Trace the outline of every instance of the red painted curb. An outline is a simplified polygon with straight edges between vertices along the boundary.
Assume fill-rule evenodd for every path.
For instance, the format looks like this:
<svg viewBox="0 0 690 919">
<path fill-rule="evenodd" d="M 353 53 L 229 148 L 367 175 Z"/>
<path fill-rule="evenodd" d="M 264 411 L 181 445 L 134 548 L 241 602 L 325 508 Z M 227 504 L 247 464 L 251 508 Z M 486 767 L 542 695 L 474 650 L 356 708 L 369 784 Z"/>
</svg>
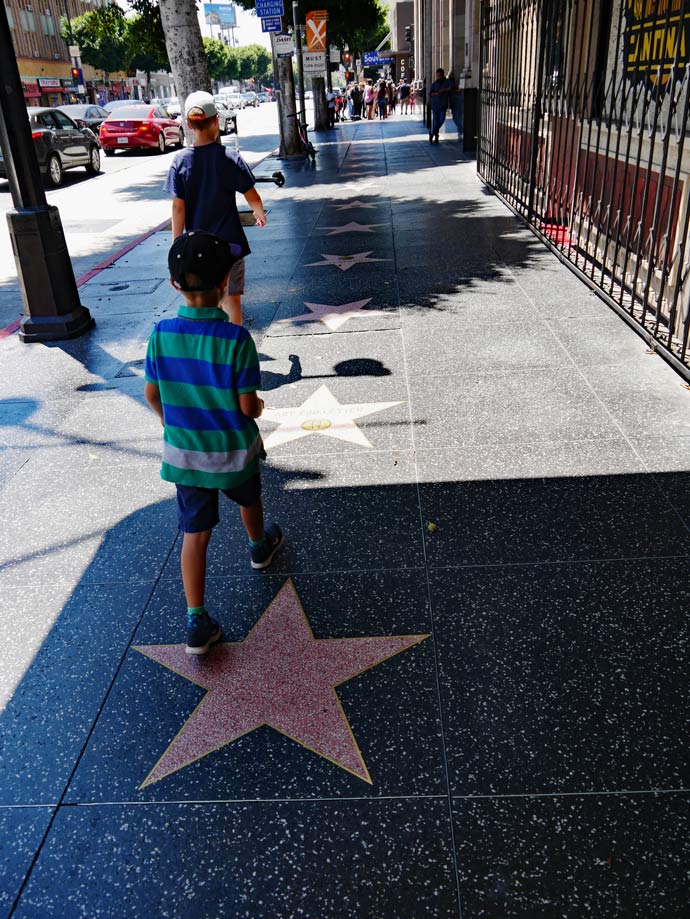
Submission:
<svg viewBox="0 0 690 919">
<path fill-rule="evenodd" d="M 171 226 L 171 220 L 170 217 L 151 230 L 139 236 L 80 277 L 76 280 L 77 287 L 82 286 L 106 268 L 110 267 L 114 263 L 153 235 L 166 229 Z"/>
<path fill-rule="evenodd" d="M 8 337 L 20 328 L 20 320 L 16 320 L 10 324 L 6 327 L 0 330 L 0 340 Z"/>
<path fill-rule="evenodd" d="M 81 287 L 96 276 L 153 235 L 166 229 L 171 226 L 171 221 L 169 218 L 157 226 L 136 238 L 90 270 L 76 280 L 77 287 Z M 21 320 L 16 320 L 0 330 L 0 340 L 7 338 L 19 329 Z"/>
</svg>

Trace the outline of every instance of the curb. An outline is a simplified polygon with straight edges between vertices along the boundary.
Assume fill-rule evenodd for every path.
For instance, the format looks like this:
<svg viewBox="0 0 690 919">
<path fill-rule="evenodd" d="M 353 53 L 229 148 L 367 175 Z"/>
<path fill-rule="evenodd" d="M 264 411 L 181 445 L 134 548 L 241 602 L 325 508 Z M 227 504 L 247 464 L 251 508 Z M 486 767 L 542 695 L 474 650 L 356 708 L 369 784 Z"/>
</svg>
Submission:
<svg viewBox="0 0 690 919">
<path fill-rule="evenodd" d="M 153 235 L 171 227 L 171 219 L 168 218 L 157 226 L 134 239 L 81 276 L 76 281 L 76 287 L 81 287 L 96 276 Z M 20 328 L 21 318 L 0 329 L 0 341 L 6 339 Z M 249 165 L 252 170 L 271 157 L 275 156 L 275 152 L 268 152 L 254 163 Z"/>
</svg>

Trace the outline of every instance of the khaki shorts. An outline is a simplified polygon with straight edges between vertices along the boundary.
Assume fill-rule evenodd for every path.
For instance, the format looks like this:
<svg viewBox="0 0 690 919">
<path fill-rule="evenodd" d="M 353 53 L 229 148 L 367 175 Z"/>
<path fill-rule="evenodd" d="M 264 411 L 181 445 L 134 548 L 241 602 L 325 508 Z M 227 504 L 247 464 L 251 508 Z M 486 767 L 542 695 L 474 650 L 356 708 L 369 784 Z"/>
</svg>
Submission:
<svg viewBox="0 0 690 919">
<path fill-rule="evenodd" d="M 243 257 L 234 264 L 230 272 L 228 283 L 227 294 L 230 296 L 239 296 L 244 294 L 245 282 L 245 258 Z"/>
</svg>

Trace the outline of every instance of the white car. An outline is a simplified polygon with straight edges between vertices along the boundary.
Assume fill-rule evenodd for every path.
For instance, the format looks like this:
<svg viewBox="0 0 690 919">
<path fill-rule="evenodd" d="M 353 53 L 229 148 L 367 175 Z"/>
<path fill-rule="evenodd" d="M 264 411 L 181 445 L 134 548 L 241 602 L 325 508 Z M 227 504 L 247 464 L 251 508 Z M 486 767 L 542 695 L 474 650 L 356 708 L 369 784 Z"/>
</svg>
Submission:
<svg viewBox="0 0 690 919">
<path fill-rule="evenodd" d="M 227 93 L 221 91 L 220 97 L 225 104 L 231 109 L 236 111 L 245 107 L 244 101 L 241 95 L 237 92 Z"/>
</svg>

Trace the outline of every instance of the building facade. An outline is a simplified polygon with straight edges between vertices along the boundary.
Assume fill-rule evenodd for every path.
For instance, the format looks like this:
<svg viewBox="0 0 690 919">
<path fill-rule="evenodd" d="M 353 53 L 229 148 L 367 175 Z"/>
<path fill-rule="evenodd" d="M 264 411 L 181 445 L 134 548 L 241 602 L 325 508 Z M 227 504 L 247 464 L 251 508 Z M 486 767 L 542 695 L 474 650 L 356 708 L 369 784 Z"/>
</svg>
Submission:
<svg viewBox="0 0 690 919">
<path fill-rule="evenodd" d="M 690 118 L 690 9 L 680 0 L 525 0 L 488 0 L 484 7 L 481 37 L 481 118 L 478 171 L 585 279 L 664 356 L 690 379 L 690 146 L 687 141 Z"/>
<path fill-rule="evenodd" d="M 407 75 L 414 80 L 418 88 L 418 99 L 423 98 L 426 103 L 424 117 L 429 119 L 428 92 L 438 68 L 442 68 L 455 79 L 457 87 L 462 91 L 464 115 L 463 145 L 465 150 L 474 150 L 476 142 L 476 123 L 479 65 L 480 0 L 392 0 L 389 6 L 392 48 L 397 55 L 406 54 Z M 411 25 L 411 45 L 404 39 L 406 25 Z M 448 130 L 455 131 L 454 127 L 448 121 Z"/>
<path fill-rule="evenodd" d="M 105 4 L 106 0 L 43 0 L 37 3 L 20 0 L 5 0 L 5 9 L 10 27 L 25 98 L 27 105 L 54 106 L 79 101 L 78 90 L 71 75 L 72 63 L 68 49 L 60 35 L 60 18 L 76 17 Z M 132 88 L 124 72 L 107 76 L 88 65 L 83 65 L 86 95 L 90 102 L 130 97 Z"/>
</svg>

